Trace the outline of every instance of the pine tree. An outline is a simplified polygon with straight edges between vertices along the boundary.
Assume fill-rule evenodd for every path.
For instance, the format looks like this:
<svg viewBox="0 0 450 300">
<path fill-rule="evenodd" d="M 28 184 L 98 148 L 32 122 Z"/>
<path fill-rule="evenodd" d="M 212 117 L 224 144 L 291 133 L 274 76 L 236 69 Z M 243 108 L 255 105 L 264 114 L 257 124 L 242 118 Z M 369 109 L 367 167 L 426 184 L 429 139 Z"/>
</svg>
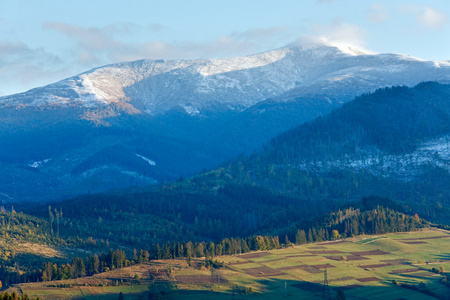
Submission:
<svg viewBox="0 0 450 300">
<path fill-rule="evenodd" d="M 49 215 L 50 227 L 51 233 L 52 238 L 53 236 L 53 229 L 52 225 L 54 220 L 54 216 L 52 212 L 51 206 L 48 207 Z"/>
<path fill-rule="evenodd" d="M 313 236 L 311 228 L 309 228 L 308 233 L 308 243 L 313 243 L 315 241 Z"/>
<path fill-rule="evenodd" d="M 286 247 L 290 247 L 292 244 L 289 239 L 287 233 L 285 236 L 285 245 Z"/>
<path fill-rule="evenodd" d="M 299 230 L 297 231 L 296 240 L 296 244 L 300 245 L 302 244 L 306 244 L 307 242 L 306 234 L 304 230 L 302 229 L 303 230 Z"/>
<path fill-rule="evenodd" d="M 54 209 L 55 214 L 56 218 L 57 228 L 57 238 L 59 238 L 59 229 L 60 217 L 59 213 L 57 209 Z"/>
<path fill-rule="evenodd" d="M 133 261 L 136 262 L 138 261 L 137 251 L 134 247 L 133 252 Z"/>
</svg>

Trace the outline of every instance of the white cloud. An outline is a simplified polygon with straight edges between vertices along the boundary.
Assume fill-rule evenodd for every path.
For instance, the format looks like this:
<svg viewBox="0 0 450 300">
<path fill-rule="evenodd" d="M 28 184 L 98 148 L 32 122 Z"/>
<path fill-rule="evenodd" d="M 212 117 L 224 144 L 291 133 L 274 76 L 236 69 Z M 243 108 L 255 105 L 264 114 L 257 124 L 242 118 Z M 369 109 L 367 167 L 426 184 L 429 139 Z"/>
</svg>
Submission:
<svg viewBox="0 0 450 300">
<path fill-rule="evenodd" d="M 130 22 L 126 22 L 124 23 L 119 23 L 108 25 L 104 27 L 105 32 L 107 32 L 111 34 L 134 34 L 134 33 L 143 31 L 156 33 L 154 32 L 159 32 L 163 31 L 167 29 L 164 25 L 157 23 L 152 23 L 145 25 L 138 24 Z"/>
<path fill-rule="evenodd" d="M 163 53 L 172 52 L 166 47 L 161 47 L 161 42 L 154 41 L 150 42 L 134 43 L 127 43 L 121 40 L 121 37 L 139 32 L 157 32 L 167 29 L 163 25 L 154 23 L 143 26 L 132 23 L 126 23 L 114 24 L 103 27 L 92 27 L 86 28 L 76 25 L 57 22 L 48 22 L 43 24 L 44 29 L 56 31 L 67 37 L 74 45 L 71 49 L 74 63 L 89 67 L 93 67 L 114 62 L 147 58 L 155 58 L 151 56 L 148 57 L 146 49 L 149 50 L 153 45 L 157 49 L 162 50 L 158 58 L 164 57 Z M 157 54 L 157 51 L 150 51 L 150 53 Z"/>
<path fill-rule="evenodd" d="M 115 30 L 110 26 L 103 28 L 94 27 L 88 28 L 84 28 L 80 26 L 56 22 L 48 22 L 43 24 L 43 29 L 54 30 L 66 36 L 75 43 L 74 53 L 72 55 L 76 58 L 76 62 L 83 65 L 87 65 L 100 64 L 104 61 L 103 56 L 106 52 L 117 51 L 116 49 L 121 48 L 122 44 L 114 39 L 112 32 Z"/>
<path fill-rule="evenodd" d="M 286 44 L 294 39 L 295 34 L 284 27 L 255 28 L 220 36 L 215 39 L 206 42 L 184 41 L 165 42 L 160 40 L 150 40 L 154 33 L 158 33 L 169 29 L 159 24 L 150 24 L 143 26 L 132 23 L 115 24 L 102 27 L 85 27 L 64 23 L 48 22 L 43 25 L 43 29 L 53 31 L 59 34 L 61 44 L 67 45 L 63 52 L 56 54 L 50 53 L 43 48 L 33 49 L 23 43 L 18 43 L 0 41 L 0 82 L 2 82 L 2 94 L 10 94 L 53 82 L 82 72 L 95 67 L 117 62 L 141 59 L 189 59 L 245 55 L 271 49 L 281 44 Z M 142 34 L 150 38 L 146 41 L 128 43 L 129 35 L 135 35 Z M 62 41 L 61 37 L 69 41 Z"/>
<path fill-rule="evenodd" d="M 121 52 L 117 52 L 113 58 L 115 61 L 132 60 L 138 59 L 137 57 L 143 58 L 158 59 L 162 58 L 167 59 L 187 59 L 206 58 L 230 56 L 236 56 L 249 54 L 258 51 L 259 47 L 257 43 L 252 41 L 247 41 L 239 39 L 231 35 L 223 35 L 212 41 L 199 43 L 200 42 L 185 41 L 173 43 L 168 43 L 160 41 L 152 41 L 137 45 L 129 45 L 131 51 Z"/>
<path fill-rule="evenodd" d="M 216 40 L 205 42 L 182 41 L 169 43 L 157 40 L 129 43 L 122 41 L 119 35 L 137 31 L 135 25 L 131 23 L 116 25 L 110 25 L 102 28 L 96 27 L 85 28 L 80 26 L 62 23 L 44 23 L 44 29 L 57 31 L 71 40 L 74 45 L 73 50 L 76 63 L 88 66 L 95 66 L 115 62 L 142 59 L 161 59 L 213 57 L 242 55 L 251 53 L 258 50 L 271 48 L 281 40 L 288 39 L 289 34 L 287 29 L 283 27 L 263 28 L 250 29 L 242 32 L 234 32 L 228 35 L 219 36 Z M 159 31 L 167 29 L 161 24 L 150 24 L 145 29 L 149 31 Z"/>
<path fill-rule="evenodd" d="M 283 26 L 279 26 L 277 27 L 257 28 L 249 29 L 245 31 L 241 32 L 236 32 L 231 35 L 242 39 L 253 40 L 259 40 L 276 37 L 281 36 L 285 34 L 287 30 L 287 28 Z"/>
<path fill-rule="evenodd" d="M 439 29 L 443 27 L 445 25 L 446 21 L 446 16 L 443 14 L 431 8 L 425 8 L 423 11 L 417 14 L 417 17 L 420 23 L 427 27 L 429 27 L 435 29 Z"/>
<path fill-rule="evenodd" d="M 257 51 L 258 47 L 258 42 L 254 40 L 249 40 L 237 38 L 232 35 L 224 35 L 219 37 L 214 41 L 199 44 L 195 43 L 191 43 L 191 47 L 192 54 L 199 53 L 201 57 L 213 57 L 230 56 L 243 55 L 253 53 Z"/>
<path fill-rule="evenodd" d="M 289 42 L 297 35 L 293 32 L 287 27 L 283 26 L 275 26 L 277 27 L 255 28 L 250 29 L 240 32 L 234 32 L 229 36 L 233 38 L 241 41 L 252 42 L 260 48 L 271 48 L 277 44 Z"/>
<path fill-rule="evenodd" d="M 387 20 L 387 9 L 385 5 L 380 3 L 375 3 L 373 4 L 372 4 L 368 11 L 367 16 L 369 20 L 370 21 L 374 23 L 381 23 Z"/>
<path fill-rule="evenodd" d="M 312 32 L 313 32 L 313 35 L 322 39 L 332 42 L 345 43 L 360 47 L 364 47 L 365 43 L 366 31 L 356 25 L 343 22 L 340 20 L 334 20 L 331 24 L 327 25 L 322 25 L 318 24 L 314 25 Z"/>
<path fill-rule="evenodd" d="M 41 48 L 33 49 L 21 42 L 16 42 L 0 41 L 0 80 L 2 83 L 2 94 L 14 92 L 25 86 L 34 86 L 49 83 L 48 78 L 56 79 L 64 73 L 63 63 L 61 59 L 57 56 L 47 52 Z"/>
<path fill-rule="evenodd" d="M 429 7 L 419 6 L 407 5 L 403 5 L 400 9 L 401 12 L 414 15 L 418 23 L 419 24 L 427 28 L 436 29 L 441 29 L 447 22 L 447 16 L 444 14 L 434 9 Z"/>
</svg>

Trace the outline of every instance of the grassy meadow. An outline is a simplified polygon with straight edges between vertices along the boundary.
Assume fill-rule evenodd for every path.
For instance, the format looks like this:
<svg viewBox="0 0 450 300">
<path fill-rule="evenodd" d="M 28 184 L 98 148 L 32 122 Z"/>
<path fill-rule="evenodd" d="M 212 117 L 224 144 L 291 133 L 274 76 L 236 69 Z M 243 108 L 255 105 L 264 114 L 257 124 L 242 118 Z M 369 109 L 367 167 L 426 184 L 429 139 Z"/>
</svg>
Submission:
<svg viewBox="0 0 450 300">
<path fill-rule="evenodd" d="M 378 236 L 361 236 L 341 241 L 317 243 L 270 251 L 256 252 L 241 255 L 217 257 L 225 263 L 225 267 L 212 271 L 202 266 L 202 260 L 192 260 L 190 264 L 185 260 L 153 261 L 147 264 L 143 264 L 103 273 L 90 277 L 60 281 L 20 284 L 9 290 L 27 294 L 31 297 L 38 296 L 42 299 L 116 299 L 121 291 L 127 299 L 148 299 L 151 292 L 158 299 L 277 299 L 281 298 L 310 299 L 321 299 L 324 291 L 324 274 L 326 269 L 329 291 L 334 300 L 338 290 L 342 290 L 347 299 L 438 299 L 436 295 L 445 296 L 450 295 L 450 288 L 440 282 L 450 268 L 450 232 L 434 229 L 408 233 L 389 234 Z M 401 284 L 419 285 L 420 283 L 435 295 L 402 287 Z M 442 274 L 436 274 L 430 269 L 444 267 L 447 271 Z"/>
</svg>

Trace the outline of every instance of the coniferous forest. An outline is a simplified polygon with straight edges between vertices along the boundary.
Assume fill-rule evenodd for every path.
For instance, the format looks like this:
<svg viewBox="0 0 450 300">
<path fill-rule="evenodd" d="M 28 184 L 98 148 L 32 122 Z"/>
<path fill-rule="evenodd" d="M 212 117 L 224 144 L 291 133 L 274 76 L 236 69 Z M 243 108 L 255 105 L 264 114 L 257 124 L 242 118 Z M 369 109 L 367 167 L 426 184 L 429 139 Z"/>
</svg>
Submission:
<svg viewBox="0 0 450 300">
<path fill-rule="evenodd" d="M 329 213 L 325 213 L 313 218 L 302 218 L 303 222 L 294 222 L 282 229 L 272 226 L 259 230 L 248 236 L 238 236 L 235 232 L 234 237 L 218 238 L 206 238 L 201 235 L 192 235 L 192 240 L 181 239 L 169 241 L 154 242 L 146 244 L 135 240 L 126 241 L 119 237 L 112 236 L 108 240 L 93 238 L 92 232 L 80 230 L 75 240 L 65 228 L 72 226 L 75 218 L 50 215 L 47 220 L 12 211 L 4 211 L 0 217 L 6 225 L 2 233 L 4 238 L 38 242 L 50 245 L 72 246 L 91 250 L 97 254 L 73 257 L 70 261 L 58 260 L 43 261 L 38 259 L 33 264 L 29 257 L 15 256 L 13 249 L 3 252 L 0 275 L 5 285 L 23 282 L 34 282 L 67 279 L 88 276 L 151 260 L 181 258 L 187 259 L 205 257 L 205 265 L 220 266 L 220 256 L 246 253 L 251 251 L 270 250 L 309 243 L 327 241 L 364 234 L 378 234 L 411 231 L 430 225 L 417 215 L 411 216 L 395 203 L 385 198 L 368 197 Z M 107 225 L 102 226 L 104 231 L 112 230 L 119 224 Z M 114 218 L 120 218 L 120 212 Z M 128 234 L 139 234 L 135 233 L 131 230 Z M 26 268 L 19 267 L 26 264 Z"/>
<path fill-rule="evenodd" d="M 360 157 L 371 153 L 397 155 L 408 153 L 416 149 L 422 140 L 441 137 L 449 131 L 450 125 L 449 109 L 444 103 L 449 91 L 448 86 L 431 83 L 424 83 L 414 88 L 394 87 L 363 96 L 324 117 L 296 128 L 275 139 L 261 150 L 249 156 L 242 155 L 211 170 L 190 178 L 138 188 L 78 196 L 67 200 L 40 204 L 33 203 L 5 204 L 0 212 L 1 236 L 6 242 L 2 249 L 0 275 L 4 287 L 21 282 L 49 281 L 87 276 L 155 259 L 183 258 L 187 260 L 204 256 L 207 266 L 220 266 L 220 256 L 332 240 L 364 234 L 376 234 L 411 231 L 436 224 L 447 229 L 450 213 L 448 203 L 450 177 L 445 169 L 430 164 L 425 166 L 425 173 L 416 175 L 415 180 L 401 180 L 397 177 L 383 176 L 369 168 L 363 170 L 350 168 L 344 163 L 352 155 Z M 43 258 L 39 255 L 17 254 L 14 245 L 16 241 L 32 242 L 44 245 L 81 249 L 68 257 Z M 326 167 L 323 161 L 333 159 L 343 163 Z M 434 122 L 411 122 L 411 120 L 432 118 Z M 398 123 L 402 124 L 399 131 L 388 130 Z M 358 118 L 355 111 L 362 112 L 366 117 Z M 390 117 L 390 112 L 398 117 L 397 121 Z M 304 167 L 304 160 L 309 160 L 308 167 Z"/>
</svg>

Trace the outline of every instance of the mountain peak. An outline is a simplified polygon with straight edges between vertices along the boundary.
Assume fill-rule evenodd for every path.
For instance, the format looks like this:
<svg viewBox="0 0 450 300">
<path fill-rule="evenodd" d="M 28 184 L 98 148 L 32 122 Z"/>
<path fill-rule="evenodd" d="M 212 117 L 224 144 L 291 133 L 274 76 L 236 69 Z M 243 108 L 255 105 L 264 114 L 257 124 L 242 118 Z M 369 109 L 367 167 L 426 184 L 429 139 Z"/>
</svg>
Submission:
<svg viewBox="0 0 450 300">
<path fill-rule="evenodd" d="M 354 97 L 386 86 L 399 85 L 413 86 L 422 81 L 450 81 L 450 65 L 443 63 L 435 63 L 395 54 L 376 54 L 350 44 L 333 42 L 323 39 L 304 39 L 291 44 L 283 48 L 248 56 L 228 58 L 188 60 L 144 60 L 114 64 L 98 68 L 44 87 L 31 90 L 22 94 L 0 97 L 0 106 L 64 106 L 76 104 L 89 108 L 113 104 L 132 106 L 137 110 L 154 115 L 161 114 L 178 107 L 185 108 L 186 114 L 197 115 L 205 111 L 219 107 L 237 111 L 245 109 L 269 98 L 286 100 L 305 96 L 342 102 L 349 101 Z"/>
<path fill-rule="evenodd" d="M 374 55 L 377 53 L 361 48 L 361 47 L 344 42 L 330 41 L 324 38 L 304 38 L 288 45 L 289 48 L 304 51 L 327 51 L 328 53 L 343 54 L 355 56 L 360 55 Z"/>
</svg>

